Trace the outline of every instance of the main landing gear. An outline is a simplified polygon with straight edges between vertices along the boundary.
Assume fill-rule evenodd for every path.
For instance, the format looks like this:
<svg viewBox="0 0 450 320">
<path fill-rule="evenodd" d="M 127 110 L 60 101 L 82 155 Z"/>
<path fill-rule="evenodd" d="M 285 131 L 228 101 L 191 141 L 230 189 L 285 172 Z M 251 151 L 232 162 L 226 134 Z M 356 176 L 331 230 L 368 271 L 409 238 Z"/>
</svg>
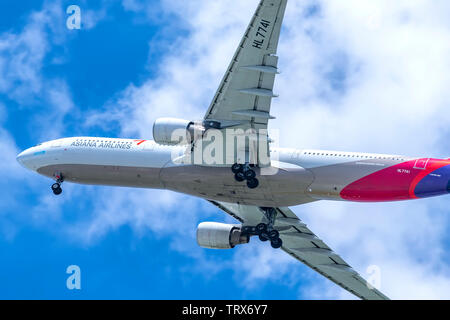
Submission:
<svg viewBox="0 0 450 320">
<path fill-rule="evenodd" d="M 261 241 L 265 242 L 266 241 L 270 241 L 272 247 L 276 249 L 280 248 L 283 244 L 281 239 L 279 236 L 279 232 L 273 227 L 275 222 L 276 216 L 276 210 L 273 208 L 265 208 L 261 208 L 264 212 L 264 214 L 268 223 L 260 223 L 255 226 L 244 226 L 242 229 L 242 233 L 245 235 L 257 235 Z"/>
<path fill-rule="evenodd" d="M 244 164 L 240 164 L 236 163 L 231 167 L 232 172 L 235 174 L 235 180 L 239 182 L 246 180 L 247 186 L 251 189 L 257 188 L 259 184 L 255 171 L 251 168 L 255 166 L 253 165 L 249 165 L 248 163 Z"/>
<path fill-rule="evenodd" d="M 55 174 L 56 181 L 51 187 L 52 190 L 55 195 L 59 195 L 63 192 L 62 191 L 61 185 L 64 180 L 61 174 Z"/>
</svg>

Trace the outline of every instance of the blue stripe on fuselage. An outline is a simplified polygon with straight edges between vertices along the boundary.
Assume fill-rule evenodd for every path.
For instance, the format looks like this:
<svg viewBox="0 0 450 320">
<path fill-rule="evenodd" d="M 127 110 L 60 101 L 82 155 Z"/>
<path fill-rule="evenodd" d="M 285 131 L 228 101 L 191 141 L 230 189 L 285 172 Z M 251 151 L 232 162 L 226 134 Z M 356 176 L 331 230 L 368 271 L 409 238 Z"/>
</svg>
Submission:
<svg viewBox="0 0 450 320">
<path fill-rule="evenodd" d="M 417 197 L 428 197 L 446 194 L 446 193 L 450 193 L 450 165 L 446 166 L 432 172 L 422 179 L 417 185 L 414 192 Z"/>
</svg>

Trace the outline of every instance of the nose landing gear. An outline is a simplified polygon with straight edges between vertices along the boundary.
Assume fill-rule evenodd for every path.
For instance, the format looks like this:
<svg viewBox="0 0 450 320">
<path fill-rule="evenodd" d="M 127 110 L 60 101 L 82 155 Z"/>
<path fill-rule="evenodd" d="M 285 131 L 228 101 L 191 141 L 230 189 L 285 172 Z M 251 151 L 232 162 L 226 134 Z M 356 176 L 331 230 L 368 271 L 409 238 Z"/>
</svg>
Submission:
<svg viewBox="0 0 450 320">
<path fill-rule="evenodd" d="M 235 174 L 235 180 L 239 182 L 241 182 L 245 180 L 247 180 L 247 184 L 248 188 L 253 189 L 258 187 L 259 183 L 258 179 L 256 178 L 256 174 L 254 170 L 251 169 L 252 166 L 247 163 L 245 164 L 241 164 L 235 163 L 231 168 L 232 172 Z"/>
<path fill-rule="evenodd" d="M 61 185 L 64 180 L 61 174 L 55 174 L 56 182 L 52 184 L 51 188 L 54 194 L 56 195 L 60 195 L 62 192 L 62 190 Z"/>
</svg>

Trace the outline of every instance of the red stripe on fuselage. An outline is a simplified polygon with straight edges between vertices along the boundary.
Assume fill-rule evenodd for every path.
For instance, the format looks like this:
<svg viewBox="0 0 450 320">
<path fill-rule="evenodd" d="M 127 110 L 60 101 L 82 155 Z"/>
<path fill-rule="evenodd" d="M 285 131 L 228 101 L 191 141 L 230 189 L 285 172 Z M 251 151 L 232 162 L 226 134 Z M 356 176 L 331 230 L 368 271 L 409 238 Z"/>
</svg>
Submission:
<svg viewBox="0 0 450 320">
<path fill-rule="evenodd" d="M 413 199 L 417 198 L 414 192 L 416 186 L 423 178 L 432 172 L 450 163 L 448 160 L 429 159 L 420 159 L 419 161 L 414 160 L 401 163 L 378 171 L 360 179 L 350 184 L 343 189 L 340 194 L 343 199 L 353 201 L 369 202 L 384 201 L 391 201 Z M 418 162 L 424 163 L 419 168 L 415 167 Z"/>
<path fill-rule="evenodd" d="M 147 141 L 148 140 L 134 140 L 134 142 L 138 142 L 137 145 L 139 145 Z"/>
</svg>

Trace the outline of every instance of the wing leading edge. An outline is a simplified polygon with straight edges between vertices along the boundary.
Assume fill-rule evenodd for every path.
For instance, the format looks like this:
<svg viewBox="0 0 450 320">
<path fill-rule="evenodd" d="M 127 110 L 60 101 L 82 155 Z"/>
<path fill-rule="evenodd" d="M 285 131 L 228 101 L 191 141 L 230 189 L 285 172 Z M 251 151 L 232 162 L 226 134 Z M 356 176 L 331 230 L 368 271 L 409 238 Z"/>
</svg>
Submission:
<svg viewBox="0 0 450 320">
<path fill-rule="evenodd" d="M 261 0 L 220 84 L 218 89 L 205 115 L 205 120 L 213 120 L 221 122 L 231 121 L 236 122 L 242 121 L 247 123 L 251 121 L 266 127 L 268 121 L 271 117 L 269 113 L 270 109 L 271 99 L 276 96 L 273 92 L 273 88 L 275 76 L 278 72 L 277 66 L 279 58 L 275 56 L 277 49 L 283 17 L 286 8 L 287 0 Z"/>
<path fill-rule="evenodd" d="M 337 254 L 331 249 L 318 237 L 288 208 L 276 208 L 277 212 L 274 228 L 278 230 L 283 241 L 282 249 L 290 255 L 354 295 L 365 300 L 386 300 L 390 299 L 378 290 L 374 288 Z M 212 203 L 241 222 L 244 225 L 255 225 L 261 222 L 262 217 L 264 216 L 263 212 L 259 207 L 212 201 Z"/>
</svg>

